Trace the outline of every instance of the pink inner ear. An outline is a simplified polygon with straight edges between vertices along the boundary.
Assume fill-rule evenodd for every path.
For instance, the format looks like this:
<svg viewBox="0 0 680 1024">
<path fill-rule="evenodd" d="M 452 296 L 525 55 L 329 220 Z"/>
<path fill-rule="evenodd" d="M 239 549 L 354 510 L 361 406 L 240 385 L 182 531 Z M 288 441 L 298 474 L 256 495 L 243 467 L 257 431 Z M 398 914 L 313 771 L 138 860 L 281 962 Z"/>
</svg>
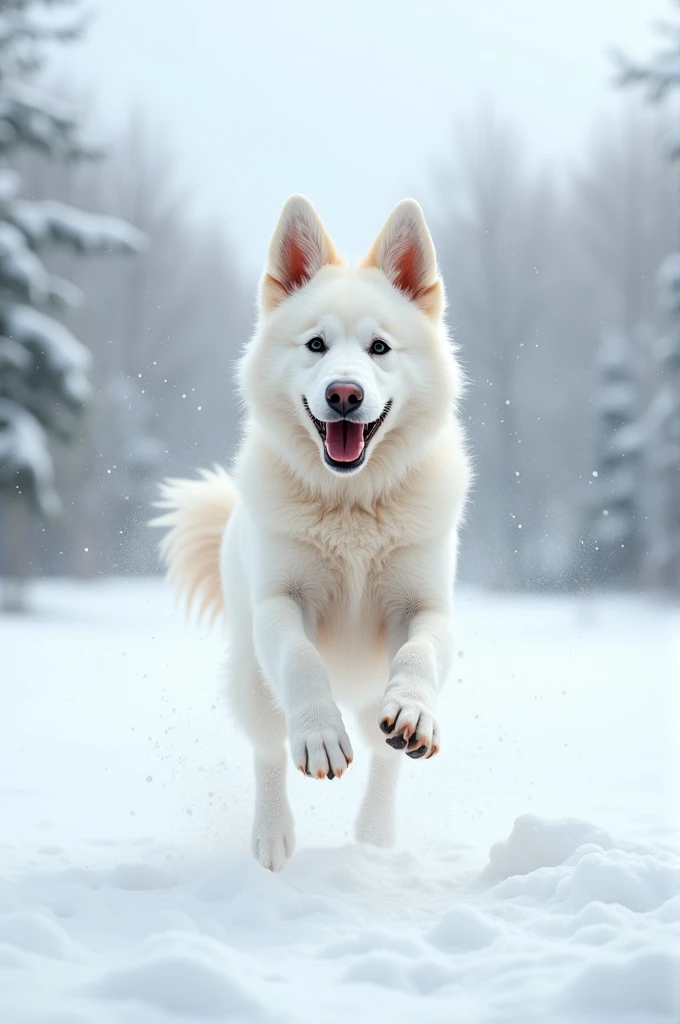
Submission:
<svg viewBox="0 0 680 1024">
<path fill-rule="evenodd" d="M 392 277 L 393 284 L 398 288 L 413 297 L 417 296 L 422 288 L 422 269 L 423 257 L 420 245 L 415 241 L 412 241 L 394 257 Z"/>
<path fill-rule="evenodd" d="M 284 272 L 284 279 L 283 283 L 287 290 L 298 288 L 308 281 L 311 276 L 310 259 L 310 250 L 309 243 L 306 248 L 300 235 L 288 235 L 284 240 L 281 253 L 281 260 Z"/>
</svg>

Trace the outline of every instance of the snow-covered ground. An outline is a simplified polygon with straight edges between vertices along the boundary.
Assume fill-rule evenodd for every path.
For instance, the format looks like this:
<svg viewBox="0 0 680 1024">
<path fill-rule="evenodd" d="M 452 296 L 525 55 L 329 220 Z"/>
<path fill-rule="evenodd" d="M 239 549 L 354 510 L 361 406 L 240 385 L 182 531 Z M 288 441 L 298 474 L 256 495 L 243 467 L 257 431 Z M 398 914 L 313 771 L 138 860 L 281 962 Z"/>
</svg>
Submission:
<svg viewBox="0 0 680 1024">
<path fill-rule="evenodd" d="M 351 828 L 363 784 L 367 758 L 354 731 L 356 766 L 340 781 L 316 782 L 291 771 L 290 783 L 297 820 L 298 852 L 280 875 L 271 875 L 249 858 L 250 756 L 219 700 L 221 637 L 183 625 L 160 583 L 44 584 L 36 592 L 36 615 L 0 620 L 0 1020 L 5 1024 L 172 1024 L 205 1021 L 323 1023 L 374 1021 L 654 1024 L 680 1020 L 678 856 L 680 817 L 678 756 L 680 725 L 680 611 L 639 600 L 515 599 L 460 593 L 458 666 L 442 708 L 443 753 L 428 763 L 404 761 L 399 846 L 388 852 L 354 845 Z"/>
</svg>

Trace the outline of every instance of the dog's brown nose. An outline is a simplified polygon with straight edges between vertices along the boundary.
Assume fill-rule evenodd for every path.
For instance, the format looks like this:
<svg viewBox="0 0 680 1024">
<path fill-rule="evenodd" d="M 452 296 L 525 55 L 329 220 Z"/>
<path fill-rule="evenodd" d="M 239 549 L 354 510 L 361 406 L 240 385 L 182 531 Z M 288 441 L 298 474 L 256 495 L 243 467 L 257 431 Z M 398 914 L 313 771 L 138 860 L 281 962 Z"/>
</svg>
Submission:
<svg viewBox="0 0 680 1024">
<path fill-rule="evenodd" d="M 363 389 L 359 385 L 354 382 L 344 382 L 338 381 L 330 384 L 326 390 L 326 399 L 328 404 L 334 412 L 338 413 L 344 417 L 351 411 L 357 409 L 363 401 L 364 396 Z"/>
</svg>

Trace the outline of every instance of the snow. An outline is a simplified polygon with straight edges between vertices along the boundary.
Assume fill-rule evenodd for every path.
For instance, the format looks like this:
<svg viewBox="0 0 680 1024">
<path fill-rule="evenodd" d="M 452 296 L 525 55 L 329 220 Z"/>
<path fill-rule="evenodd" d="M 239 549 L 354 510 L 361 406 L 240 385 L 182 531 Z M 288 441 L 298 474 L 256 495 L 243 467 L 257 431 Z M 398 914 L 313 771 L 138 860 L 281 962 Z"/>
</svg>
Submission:
<svg viewBox="0 0 680 1024">
<path fill-rule="evenodd" d="M 27 245 L 25 234 L 13 224 L 6 221 L 0 223 L 0 274 L 6 286 L 21 299 L 39 307 L 43 307 L 53 303 L 61 307 L 76 307 L 82 300 L 82 294 L 79 289 L 68 281 L 48 273 L 41 260 Z"/>
<path fill-rule="evenodd" d="M 15 198 L 18 193 L 21 183 L 21 179 L 17 172 L 9 168 L 0 168 L 0 203 L 4 204 Z"/>
<path fill-rule="evenodd" d="M 680 252 L 673 252 L 666 257 L 658 272 L 658 280 L 661 296 L 666 302 L 668 313 L 677 312 L 678 302 L 680 298 Z"/>
<path fill-rule="evenodd" d="M 60 502 L 53 488 L 54 475 L 52 462 L 47 444 L 47 436 L 41 424 L 31 412 L 9 399 L 0 397 L 0 487 L 6 486 L 26 492 L 30 491 L 34 494 L 41 512 L 48 517 L 60 510 Z"/>
<path fill-rule="evenodd" d="M 3 149 L 24 145 L 43 150 L 51 156 L 72 157 L 100 155 L 101 150 L 83 143 L 79 129 L 80 115 L 72 104 L 63 101 L 54 95 L 54 89 L 47 89 L 30 82 L 17 66 L 11 67 L 6 62 L 5 77 L 0 94 L 0 138 Z"/>
<path fill-rule="evenodd" d="M 219 634 L 183 625 L 160 582 L 122 581 L 95 584 L 55 582 L 38 586 L 33 617 L 0 619 L 0 810 L 0 1020 L 18 1024 L 198 1024 L 209 1021 L 309 1023 L 383 1020 L 515 1024 L 671 1024 L 680 1015 L 679 926 L 678 678 L 680 674 L 680 608 L 636 599 L 507 598 L 464 591 L 458 597 L 459 657 L 442 709 L 444 748 L 437 760 L 403 764 L 398 847 L 389 851 L 354 845 L 352 827 L 366 773 L 366 756 L 354 729 L 356 765 L 341 782 L 319 783 L 290 772 L 290 789 L 297 822 L 298 851 L 280 875 L 267 873 L 249 857 L 250 753 L 228 718 L 219 696 L 223 651 Z"/>
<path fill-rule="evenodd" d="M 622 373 L 624 377 L 631 375 L 639 363 L 639 358 L 627 337 L 619 330 L 609 327 L 603 330 L 600 344 L 596 351 L 596 362 L 602 373 L 608 373 L 616 376 Z"/>
<path fill-rule="evenodd" d="M 605 416 L 616 418 L 620 417 L 630 418 L 634 413 L 637 397 L 637 389 L 633 383 L 624 380 L 604 382 L 597 393 L 595 400 L 597 409 Z"/>
<path fill-rule="evenodd" d="M 30 367 L 32 359 L 29 352 L 16 342 L 6 338 L 0 337 L 0 370 L 8 368 L 19 371 L 25 371 Z"/>
<path fill-rule="evenodd" d="M 145 236 L 130 224 L 118 217 L 89 213 L 55 200 L 16 200 L 6 216 L 22 232 L 33 247 L 37 248 L 49 242 L 65 243 L 77 250 L 87 253 L 116 252 L 123 253 L 136 253 L 145 246 Z"/>
<path fill-rule="evenodd" d="M 91 363 L 90 353 L 75 337 L 65 325 L 33 308 L 23 305 L 7 307 L 2 313 L 7 332 L 11 337 L 39 355 L 39 362 L 43 361 L 48 372 L 60 377 L 60 395 L 77 407 L 84 405 L 90 396 L 90 386 L 86 375 Z"/>
<path fill-rule="evenodd" d="M 644 451 L 645 435 L 641 423 L 634 421 L 615 430 L 608 439 L 608 448 L 601 453 L 604 460 L 608 458 L 613 462 L 627 455 L 638 455 Z"/>
<path fill-rule="evenodd" d="M 662 368 L 667 366 L 671 369 L 680 365 L 680 324 L 672 324 L 672 331 L 661 336 L 657 341 L 654 347 L 654 354 L 657 361 Z"/>
<path fill-rule="evenodd" d="M 37 305 L 43 305 L 49 293 L 49 275 L 38 257 L 27 248 L 24 236 L 15 226 L 6 222 L 0 222 L 0 272 L 4 280 L 14 289 L 18 290 L 21 298 L 26 298 Z"/>
</svg>

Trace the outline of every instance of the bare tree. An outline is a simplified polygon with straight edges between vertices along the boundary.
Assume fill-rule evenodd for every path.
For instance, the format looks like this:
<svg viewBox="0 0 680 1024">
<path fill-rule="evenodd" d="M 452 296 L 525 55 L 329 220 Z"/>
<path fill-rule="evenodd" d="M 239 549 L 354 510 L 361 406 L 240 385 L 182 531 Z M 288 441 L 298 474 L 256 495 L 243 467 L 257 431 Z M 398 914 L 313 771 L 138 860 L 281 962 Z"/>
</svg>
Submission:
<svg viewBox="0 0 680 1024">
<path fill-rule="evenodd" d="M 625 106 L 618 118 L 601 121 L 593 130 L 587 152 L 587 159 L 574 176 L 571 192 L 572 219 L 584 257 L 579 269 L 589 294 L 594 316 L 630 338 L 644 325 L 658 325 L 660 320 L 656 279 L 656 270 L 674 242 L 676 227 L 676 187 L 672 168 L 659 158 L 670 129 L 668 120 L 631 103 Z"/>
<path fill-rule="evenodd" d="M 448 286 L 451 320 L 463 350 L 463 360 L 471 380 L 467 414 L 477 469 L 472 527 L 466 543 L 475 556 L 475 578 L 502 587 L 516 587 L 526 569 L 522 555 L 527 545 L 522 513 L 528 491 L 525 424 L 517 414 L 524 389 L 521 381 L 531 369 L 536 345 L 545 338 L 557 217 L 557 203 L 549 179 L 530 167 L 515 131 L 486 109 L 474 122 L 460 128 L 454 138 L 455 159 L 438 174 L 438 191 L 444 212 L 438 227 L 438 247 Z"/>
</svg>

